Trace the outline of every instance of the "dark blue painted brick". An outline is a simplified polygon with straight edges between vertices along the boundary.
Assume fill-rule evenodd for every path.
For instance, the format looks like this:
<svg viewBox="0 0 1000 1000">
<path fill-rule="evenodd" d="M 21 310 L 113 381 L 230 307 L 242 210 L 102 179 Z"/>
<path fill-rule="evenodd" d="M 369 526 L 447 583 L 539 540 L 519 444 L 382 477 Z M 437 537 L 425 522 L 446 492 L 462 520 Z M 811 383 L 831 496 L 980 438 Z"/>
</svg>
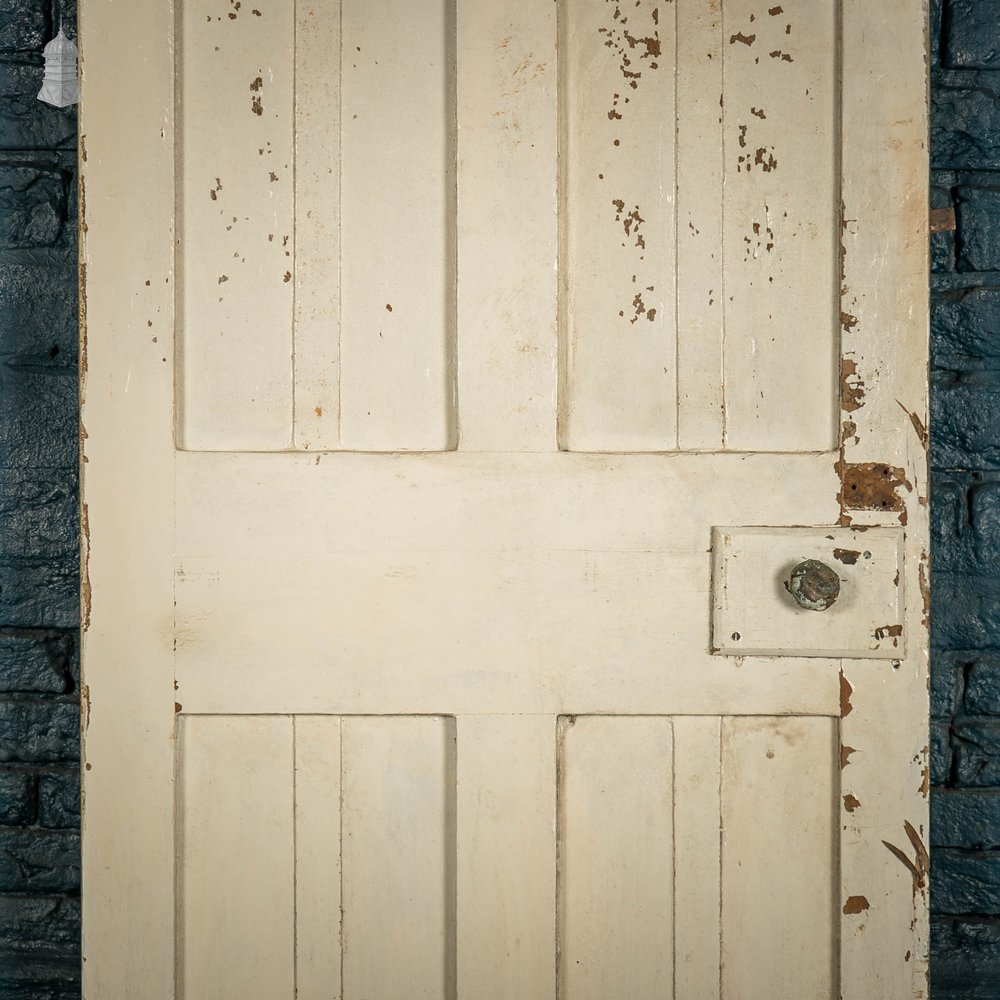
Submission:
<svg viewBox="0 0 1000 1000">
<path fill-rule="evenodd" d="M 931 550 L 933 554 L 935 572 L 958 571 L 970 567 L 975 554 L 973 533 L 969 518 L 968 492 L 964 483 L 936 477 L 932 479 L 931 516 Z"/>
<path fill-rule="evenodd" d="M 960 919 L 937 917 L 931 920 L 931 996 L 936 1000 L 997 1000 L 997 984 L 1000 980 L 1000 921 L 983 918 Z M 935 894 L 935 884 L 932 880 L 931 890 L 932 900 Z"/>
<path fill-rule="evenodd" d="M 990 271 L 1000 269 L 1000 188 L 975 188 L 963 187 L 958 189 L 956 213 L 958 227 L 957 254 L 957 267 L 964 271 Z"/>
<path fill-rule="evenodd" d="M 991 915 L 1000 913 L 1000 853 L 964 852 L 939 848 L 933 860 L 933 887 L 931 895 L 932 912 L 938 914 L 974 914 Z"/>
<path fill-rule="evenodd" d="M 932 644 L 939 649 L 989 649 L 1000 646 L 1000 589 L 994 576 L 938 572 L 934 576 L 931 592 Z"/>
<path fill-rule="evenodd" d="M 0 364 L 0 467 L 41 469 L 48 468 L 77 469 L 78 441 L 78 388 L 74 369 L 41 369 L 31 366 L 8 364 Z"/>
<path fill-rule="evenodd" d="M 36 700 L 0 700 L 0 762 L 53 763 L 78 760 L 79 755 L 79 734 L 80 708 L 74 703 Z"/>
<path fill-rule="evenodd" d="M 24 825 L 34 822 L 37 814 L 37 780 L 35 775 L 27 771 L 0 767 L 0 824 L 9 826 Z"/>
<path fill-rule="evenodd" d="M 42 630 L 0 630 L 0 693 L 37 693 L 64 694 L 74 689 L 78 657 L 78 645 L 72 632 L 50 632 Z"/>
<path fill-rule="evenodd" d="M 944 61 L 947 66 L 958 68 L 991 69 L 1000 69 L 1000 0 L 950 0 L 944 39 Z"/>
<path fill-rule="evenodd" d="M 80 885 L 80 836 L 74 831 L 54 831 L 15 829 L 0 830 L 0 892 L 38 893 L 56 893 L 77 891 Z"/>
<path fill-rule="evenodd" d="M 982 566 L 995 572 L 1000 571 L 1000 482 L 993 481 L 974 487 L 970 492 L 969 503 L 971 526 L 975 544 L 976 555 Z"/>
<path fill-rule="evenodd" d="M 43 827 L 57 829 L 78 827 L 80 823 L 80 775 L 78 769 L 67 769 L 40 774 L 38 789 L 39 823 Z"/>
<path fill-rule="evenodd" d="M 50 35 L 51 27 L 47 0 L 0 0 L 0 53 L 35 52 L 41 50 Z"/>
<path fill-rule="evenodd" d="M 972 71 L 946 71 L 934 73 L 931 94 L 932 102 L 931 155 L 934 166 L 939 169 L 1000 170 L 1000 73 Z"/>
<path fill-rule="evenodd" d="M 4 959 L 16 955 L 40 957 L 46 955 L 78 955 L 80 950 L 81 914 L 79 898 L 63 898 L 48 896 L 15 896 L 0 897 L 0 968 L 7 964 Z"/>
<path fill-rule="evenodd" d="M 50 150 L 60 148 L 70 148 L 75 144 L 76 128 L 75 108 L 58 109 L 37 100 L 37 95 L 42 83 L 43 57 L 39 52 L 0 61 L 0 149 L 35 149 Z"/>
<path fill-rule="evenodd" d="M 76 270 L 63 254 L 39 252 L 31 259 L 24 259 L 16 262 L 0 260 L 0 359 L 38 366 L 50 365 L 75 367 L 77 362 L 78 320 L 78 284 Z"/>
<path fill-rule="evenodd" d="M 6 558 L 53 561 L 67 556 L 73 558 L 78 551 L 78 508 L 77 473 L 73 470 L 48 470 L 0 469 L 0 552 Z"/>
<path fill-rule="evenodd" d="M 933 789 L 931 793 L 931 846 L 981 850 L 1000 849 L 1000 791 L 995 790 L 981 791 Z"/>
<path fill-rule="evenodd" d="M 1000 380 L 996 373 L 950 374 L 935 373 L 931 400 L 932 462 L 936 469 L 1000 469 L 1000 436 L 996 433 L 1000 422 Z"/>
<path fill-rule="evenodd" d="M 0 162 L 0 249 L 52 247 L 57 245 L 68 217 L 69 174 L 55 168 L 19 163 L 14 164 Z"/>
<path fill-rule="evenodd" d="M 980 656 L 971 663 L 967 670 L 965 681 L 964 707 L 967 714 L 978 716 L 1000 715 L 1000 654 Z"/>
<path fill-rule="evenodd" d="M 941 65 L 942 55 L 942 21 L 944 0 L 930 0 L 929 9 L 929 53 L 931 66 L 936 68 Z"/>
<path fill-rule="evenodd" d="M 79 624 L 79 574 L 78 555 L 53 562 L 32 563 L 0 558 L 0 626 L 19 627 L 72 628 Z"/>
<path fill-rule="evenodd" d="M 962 652 L 946 652 L 942 651 L 935 656 L 931 673 L 930 708 L 932 717 L 939 719 L 948 719 L 956 714 L 962 701 L 964 676 L 969 664 L 976 659 L 976 655 Z"/>
<path fill-rule="evenodd" d="M 80 1000 L 81 993 L 80 980 L 80 972 L 75 963 L 58 962 L 59 968 L 54 968 L 56 963 L 50 960 L 37 967 L 33 965 L 25 967 L 25 963 L 17 963 L 6 976 L 0 970 L 0 1000 Z M 20 972 L 24 978 L 12 978 Z"/>
<path fill-rule="evenodd" d="M 950 782 L 953 763 L 949 723 L 933 722 L 930 727 L 931 771 L 931 785 L 936 786 L 942 786 Z"/>
<path fill-rule="evenodd" d="M 931 327 L 931 348 L 934 367 L 965 369 L 971 362 L 979 362 L 978 366 L 1000 368 L 1000 291 L 992 288 L 976 289 L 938 294 L 932 304 Z"/>
<path fill-rule="evenodd" d="M 960 787 L 971 787 L 984 788 L 1000 786 L 1000 721 L 978 721 L 956 722 L 952 728 L 952 743 L 954 755 L 954 768 L 955 784 Z"/>
</svg>

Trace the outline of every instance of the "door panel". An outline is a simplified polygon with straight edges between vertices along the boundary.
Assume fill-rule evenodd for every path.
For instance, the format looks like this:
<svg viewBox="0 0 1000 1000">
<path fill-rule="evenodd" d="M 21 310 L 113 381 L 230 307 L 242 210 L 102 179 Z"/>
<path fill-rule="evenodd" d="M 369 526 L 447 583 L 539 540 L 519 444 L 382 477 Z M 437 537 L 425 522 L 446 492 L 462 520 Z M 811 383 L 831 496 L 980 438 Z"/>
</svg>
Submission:
<svg viewBox="0 0 1000 1000">
<path fill-rule="evenodd" d="M 621 5 L 608 0 L 440 0 L 193 2 L 85 0 L 82 11 L 85 343 L 84 926 L 88 998 L 201 996 L 572 1000 L 592 996 L 884 1000 L 926 993 L 926 327 L 923 17 L 917 0 L 680 1 Z M 808 559 L 828 561 L 841 591 L 826 611 L 795 603 L 790 572 Z"/>
<path fill-rule="evenodd" d="M 835 824 L 838 759 L 836 719 L 817 717 L 733 717 L 571 716 L 477 717 L 181 716 L 178 741 L 179 815 L 179 967 L 183 997 L 312 996 L 403 998 L 555 996 L 576 1000 L 624 996 L 706 998 L 836 996 Z"/>
</svg>

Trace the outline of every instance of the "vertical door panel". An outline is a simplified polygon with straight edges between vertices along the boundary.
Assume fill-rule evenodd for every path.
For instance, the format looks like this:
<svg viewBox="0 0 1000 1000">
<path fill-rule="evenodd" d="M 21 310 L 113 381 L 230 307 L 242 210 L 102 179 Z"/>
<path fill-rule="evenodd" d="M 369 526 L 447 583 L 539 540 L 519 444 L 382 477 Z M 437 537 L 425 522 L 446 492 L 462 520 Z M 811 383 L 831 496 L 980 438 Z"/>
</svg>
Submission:
<svg viewBox="0 0 1000 1000">
<path fill-rule="evenodd" d="M 598 3 L 593 0 L 564 0 L 561 7 L 562 197 L 563 258 L 561 446 L 578 451 L 656 451 L 676 448 L 675 229 L 675 33 L 677 5 L 645 0 L 632 4 Z"/>
<path fill-rule="evenodd" d="M 430 717 L 400 718 L 345 718 L 343 725 L 343 985 L 345 998 L 392 1000 L 453 1000 L 455 993 L 455 720 Z"/>
<path fill-rule="evenodd" d="M 350 450 L 446 450 L 454 446 L 455 226 L 455 25 L 453 0 L 343 0 L 342 111 L 342 228 L 341 441 Z"/>
<path fill-rule="evenodd" d="M 560 719 L 559 794 L 559 1000 L 606 1000 L 610 997 L 673 997 L 673 865 L 672 738 L 669 718 L 564 717 Z"/>
<path fill-rule="evenodd" d="M 177 99 L 178 107 L 178 188 L 176 202 L 178 229 L 178 437 L 182 447 L 196 449 L 289 448 L 292 438 L 292 314 L 295 228 L 293 122 L 295 33 L 294 0 L 273 0 L 258 5 L 221 3 L 211 8 L 193 1 L 179 6 Z"/>
<path fill-rule="evenodd" d="M 341 1000 L 342 873 L 341 858 L 341 755 L 342 721 L 339 717 L 303 716 L 294 719 L 295 883 L 296 1000 Z"/>
<path fill-rule="evenodd" d="M 837 794 L 839 790 L 837 728 L 832 719 L 744 717 L 722 720 L 722 1000 L 756 997 L 791 1000 L 837 996 L 837 939 L 839 924 L 835 907 L 837 852 Z"/>
<path fill-rule="evenodd" d="M 190 717 L 182 717 L 179 726 L 179 769 L 177 862 L 178 866 L 178 995 L 185 1000 L 207 997 L 232 1000 L 260 997 L 289 1000 L 294 996 L 295 964 L 294 920 L 295 908 L 292 720 L 287 717 Z"/>
<path fill-rule="evenodd" d="M 555 997 L 556 842 L 555 719 L 550 716 L 462 716 L 458 721 L 457 789 L 458 853 L 457 901 L 458 997 L 480 1000 L 539 1000 Z"/>
<path fill-rule="evenodd" d="M 786 0 L 779 4 L 761 4 L 748 0 L 726 0 L 722 36 L 726 96 L 723 102 L 724 193 L 725 355 L 726 447 L 736 450 L 819 451 L 836 446 L 836 386 L 840 328 L 838 251 L 839 229 L 838 97 L 836 84 L 840 43 L 836 0 Z"/>
<path fill-rule="evenodd" d="M 340 443 L 341 253 L 341 137 L 342 13 L 340 0 L 297 0 L 295 59 L 295 256 L 292 271 L 294 283 L 294 447 L 305 449 L 336 449 Z"/>
</svg>

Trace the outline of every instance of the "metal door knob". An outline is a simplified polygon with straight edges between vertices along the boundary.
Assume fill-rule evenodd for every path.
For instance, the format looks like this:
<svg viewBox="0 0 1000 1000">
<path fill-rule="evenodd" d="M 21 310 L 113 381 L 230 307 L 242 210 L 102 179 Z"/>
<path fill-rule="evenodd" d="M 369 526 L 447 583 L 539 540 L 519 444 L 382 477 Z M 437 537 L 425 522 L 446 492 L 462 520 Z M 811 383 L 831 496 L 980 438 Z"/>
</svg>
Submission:
<svg viewBox="0 0 1000 1000">
<path fill-rule="evenodd" d="M 808 559 L 795 566 L 787 583 L 786 588 L 800 607 L 806 610 L 817 611 L 824 611 L 830 608 L 840 595 L 840 578 L 838 573 L 828 565 L 818 560 Z"/>
</svg>

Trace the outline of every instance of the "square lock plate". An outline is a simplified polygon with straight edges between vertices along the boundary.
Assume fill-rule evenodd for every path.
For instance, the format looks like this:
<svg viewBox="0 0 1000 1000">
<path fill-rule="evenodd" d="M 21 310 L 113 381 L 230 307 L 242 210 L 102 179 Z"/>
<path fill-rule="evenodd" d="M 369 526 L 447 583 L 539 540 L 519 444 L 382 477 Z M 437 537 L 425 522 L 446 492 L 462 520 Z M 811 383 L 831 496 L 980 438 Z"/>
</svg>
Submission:
<svg viewBox="0 0 1000 1000">
<path fill-rule="evenodd" d="M 719 527 L 713 529 L 713 652 L 721 655 L 816 656 L 895 659 L 904 656 L 902 580 L 903 532 L 898 529 Z"/>
</svg>

